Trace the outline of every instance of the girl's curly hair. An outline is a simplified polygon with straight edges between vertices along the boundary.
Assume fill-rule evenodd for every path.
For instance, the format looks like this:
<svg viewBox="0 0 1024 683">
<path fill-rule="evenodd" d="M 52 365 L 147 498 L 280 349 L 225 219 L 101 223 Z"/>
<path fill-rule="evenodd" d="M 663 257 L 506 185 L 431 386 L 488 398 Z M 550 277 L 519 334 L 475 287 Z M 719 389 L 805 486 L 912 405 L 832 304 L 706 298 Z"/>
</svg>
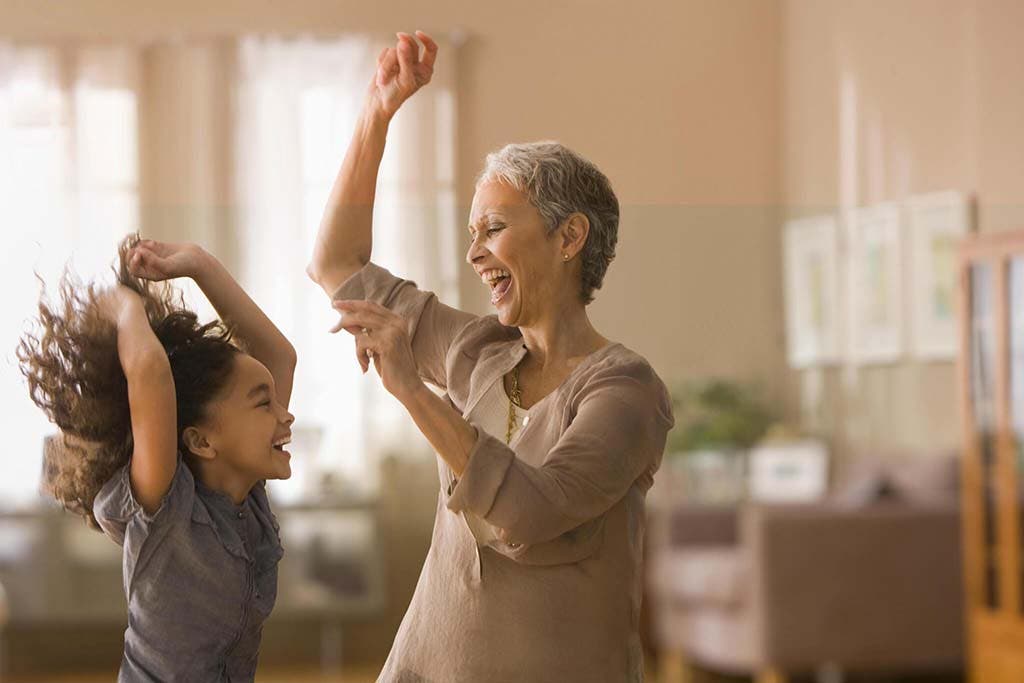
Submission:
<svg viewBox="0 0 1024 683">
<path fill-rule="evenodd" d="M 25 332 L 16 351 L 32 400 L 60 430 L 58 435 L 45 439 L 42 489 L 54 497 L 66 510 L 82 515 L 92 528 L 100 529 L 93 512 L 93 501 L 104 484 L 130 459 L 133 448 L 127 381 L 118 359 L 116 326 L 101 315 L 98 299 L 103 289 L 94 284 L 80 286 L 66 270 L 59 284 L 59 302 L 51 304 L 41 295 L 35 331 Z M 219 320 L 200 325 L 197 315 L 186 307 L 182 296 L 167 282 L 155 283 L 132 276 L 127 267 L 128 255 L 140 238 L 134 233 L 120 241 L 115 272 L 118 282 L 140 294 L 150 325 L 168 355 L 176 390 L 179 452 L 187 453 L 181 442 L 182 430 L 203 420 L 207 406 L 227 384 L 238 349 L 230 329 Z"/>
</svg>

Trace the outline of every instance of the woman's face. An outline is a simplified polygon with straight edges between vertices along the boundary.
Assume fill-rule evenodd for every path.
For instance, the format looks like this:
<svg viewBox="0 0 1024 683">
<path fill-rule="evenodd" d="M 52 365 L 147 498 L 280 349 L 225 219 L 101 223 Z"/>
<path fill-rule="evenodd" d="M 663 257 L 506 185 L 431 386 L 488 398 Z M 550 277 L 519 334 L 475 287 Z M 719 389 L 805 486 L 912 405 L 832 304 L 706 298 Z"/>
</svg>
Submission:
<svg viewBox="0 0 1024 683">
<path fill-rule="evenodd" d="M 238 474 L 256 481 L 267 479 L 288 479 L 291 475 L 290 454 L 282 448 L 291 438 L 290 426 L 295 417 L 276 400 L 274 378 L 263 364 L 245 353 L 237 353 L 235 360 L 235 366 L 227 386 L 220 397 L 209 406 L 207 428 L 203 431 L 216 452 L 216 458 Z"/>
<path fill-rule="evenodd" d="M 566 287 L 571 287 L 570 270 L 563 264 L 557 231 L 549 236 L 542 216 L 523 193 L 502 182 L 493 181 L 481 184 L 475 194 L 470 215 L 469 231 L 471 242 L 466 258 L 491 293 L 491 301 L 502 324 L 508 326 L 529 326 L 538 322 L 545 311 L 565 297 Z"/>
</svg>

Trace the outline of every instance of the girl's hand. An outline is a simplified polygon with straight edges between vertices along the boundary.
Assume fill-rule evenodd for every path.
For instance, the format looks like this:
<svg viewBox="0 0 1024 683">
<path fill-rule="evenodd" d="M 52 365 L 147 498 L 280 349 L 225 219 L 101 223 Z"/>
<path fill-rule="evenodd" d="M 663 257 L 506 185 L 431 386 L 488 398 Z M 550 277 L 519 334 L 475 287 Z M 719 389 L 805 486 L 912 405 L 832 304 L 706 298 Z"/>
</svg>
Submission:
<svg viewBox="0 0 1024 683">
<path fill-rule="evenodd" d="M 150 280 L 159 281 L 182 277 L 196 277 L 201 266 L 203 251 L 198 245 L 186 243 L 169 243 L 152 240 L 140 240 L 128 255 L 128 270 L 134 276 Z"/>
<path fill-rule="evenodd" d="M 395 47 L 384 49 L 378 57 L 377 70 L 368 90 L 368 96 L 381 113 L 390 119 L 397 111 L 403 102 L 431 80 L 438 47 L 436 43 L 424 32 L 416 30 L 416 37 L 403 33 L 397 33 L 398 40 Z M 420 56 L 420 46 L 416 39 L 422 40 L 424 51 Z"/>
<path fill-rule="evenodd" d="M 386 308 L 374 302 L 355 300 L 333 302 L 333 307 L 342 313 L 342 318 L 329 332 L 334 333 L 344 329 L 355 337 L 357 358 L 364 373 L 368 370 L 371 358 L 386 390 L 401 401 L 412 396 L 416 391 L 423 388 L 423 382 L 419 377 L 412 351 L 406 321 Z"/>
</svg>

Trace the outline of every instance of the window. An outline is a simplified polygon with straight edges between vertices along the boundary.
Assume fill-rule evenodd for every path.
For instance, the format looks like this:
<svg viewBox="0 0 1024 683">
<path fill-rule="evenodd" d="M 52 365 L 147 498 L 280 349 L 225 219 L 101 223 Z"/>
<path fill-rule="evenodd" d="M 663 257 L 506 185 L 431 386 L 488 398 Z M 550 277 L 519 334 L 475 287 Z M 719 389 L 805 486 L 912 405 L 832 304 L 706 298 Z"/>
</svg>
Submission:
<svg viewBox="0 0 1024 683">
<path fill-rule="evenodd" d="M 303 276 L 328 196 L 353 132 L 380 46 L 363 37 L 328 41 L 245 40 L 239 47 L 239 119 L 236 132 L 239 255 L 243 283 L 292 341 L 300 354 L 291 410 L 297 415 L 292 480 L 272 483 L 276 495 L 287 500 L 322 489 L 374 488 L 379 458 L 383 453 L 429 452 L 429 448 L 399 404 L 384 392 L 377 377 L 360 373 L 351 339 L 344 333 L 333 336 L 324 333 L 337 319 L 322 291 Z M 437 292 L 443 300 L 454 304 L 456 289 L 454 179 L 454 110 L 450 66 L 436 74 L 430 86 L 408 102 L 392 124 L 380 174 L 374 220 L 374 261 Z"/>
<path fill-rule="evenodd" d="M 79 273 L 101 273 L 110 261 L 114 246 L 122 234 L 138 229 L 138 185 L 136 57 L 130 50 L 107 48 L 77 50 L 0 46 L 0 206 L 4 206 L 7 243 L 2 250 L 0 279 L 4 300 L 4 314 L 0 320 L 0 399 L 8 438 L 5 476 L 0 478 L 0 498 L 5 506 L 28 506 L 36 501 L 44 435 L 56 430 L 30 401 L 13 352 L 29 318 L 33 316 L 39 292 L 34 272 L 53 286 L 67 262 Z"/>
<path fill-rule="evenodd" d="M 336 319 L 324 294 L 303 274 L 328 195 L 346 149 L 381 45 L 363 36 L 326 41 L 247 39 L 226 47 L 223 43 L 65 49 L 0 47 L 0 201 L 13 228 L 3 254 L 4 315 L 0 321 L 0 389 L 5 425 L 19 425 L 9 437 L 8 476 L 0 477 L 0 505 L 36 502 L 43 436 L 56 430 L 29 400 L 13 352 L 38 299 L 34 270 L 52 287 L 67 262 L 83 279 L 107 275 L 119 238 L 136 229 L 157 239 L 198 241 L 214 251 L 298 348 L 299 360 L 292 409 L 296 416 L 292 481 L 274 483 L 274 495 L 293 499 L 323 490 L 375 487 L 378 458 L 385 453 L 431 452 L 402 409 L 380 386 L 378 378 L 360 374 L 350 337 L 325 333 Z M 378 188 L 374 260 L 455 304 L 457 273 L 454 192 L 454 57 L 441 61 L 431 86 L 410 101 L 392 124 Z M 181 283 L 188 300 L 204 318 L 213 313 L 190 283 Z M 173 206 L 167 206 L 164 191 L 173 183 Z M 194 151 L 182 153 L 178 144 L 194 145 Z"/>
</svg>

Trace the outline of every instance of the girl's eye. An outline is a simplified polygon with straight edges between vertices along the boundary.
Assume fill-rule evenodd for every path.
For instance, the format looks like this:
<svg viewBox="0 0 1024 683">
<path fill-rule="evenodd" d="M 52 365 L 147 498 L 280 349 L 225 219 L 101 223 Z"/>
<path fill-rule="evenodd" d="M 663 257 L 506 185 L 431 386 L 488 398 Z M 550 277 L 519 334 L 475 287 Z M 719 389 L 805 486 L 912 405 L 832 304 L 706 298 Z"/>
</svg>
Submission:
<svg viewBox="0 0 1024 683">
<path fill-rule="evenodd" d="M 258 407 L 269 406 L 271 405 L 271 402 L 268 400 L 258 404 Z"/>
</svg>

